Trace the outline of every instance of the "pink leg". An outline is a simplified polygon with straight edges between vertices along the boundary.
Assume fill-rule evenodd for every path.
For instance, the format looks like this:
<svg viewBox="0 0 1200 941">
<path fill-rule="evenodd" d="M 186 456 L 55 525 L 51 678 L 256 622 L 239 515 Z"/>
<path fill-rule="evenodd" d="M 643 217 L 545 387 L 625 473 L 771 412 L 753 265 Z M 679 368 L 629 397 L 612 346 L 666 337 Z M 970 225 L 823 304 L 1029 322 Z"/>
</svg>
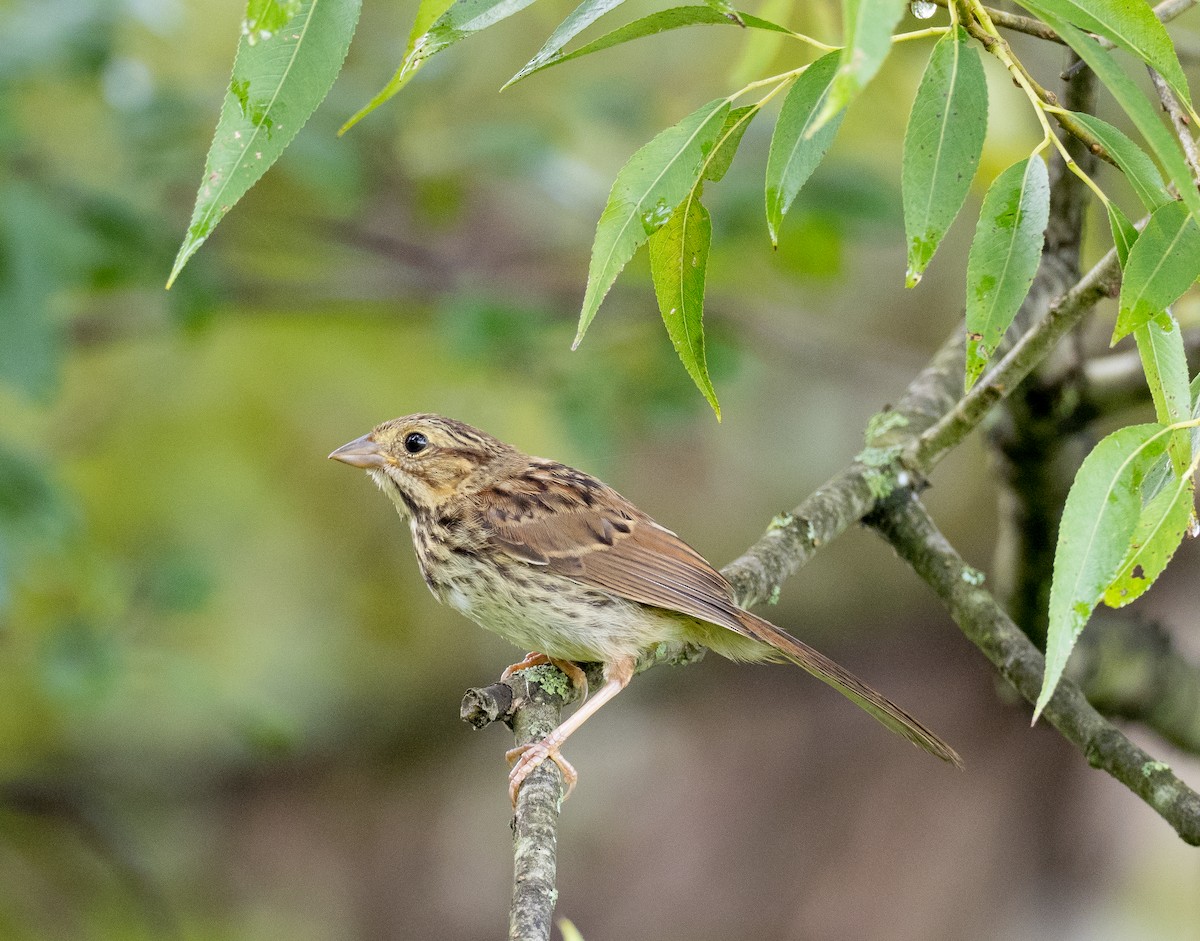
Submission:
<svg viewBox="0 0 1200 941">
<path fill-rule="evenodd" d="M 509 775 L 509 793 L 515 807 L 518 792 L 523 782 L 534 769 L 548 759 L 554 761 L 559 767 L 567 784 L 567 790 L 564 800 L 569 796 L 577 781 L 577 774 L 561 755 L 559 749 L 566 739 L 607 702 L 625 688 L 632 676 L 635 664 L 634 658 L 628 657 L 605 665 L 605 683 L 589 701 L 583 705 L 540 742 L 530 743 L 510 750 L 505 756 L 510 762 L 517 761 Z"/>
</svg>

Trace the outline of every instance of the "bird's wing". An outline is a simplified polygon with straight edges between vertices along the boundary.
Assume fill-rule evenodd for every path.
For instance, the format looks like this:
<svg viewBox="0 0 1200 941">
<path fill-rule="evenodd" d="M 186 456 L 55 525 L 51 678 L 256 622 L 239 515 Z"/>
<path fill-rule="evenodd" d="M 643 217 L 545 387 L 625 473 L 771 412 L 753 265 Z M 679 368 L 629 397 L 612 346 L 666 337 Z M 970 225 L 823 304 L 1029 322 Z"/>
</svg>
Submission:
<svg viewBox="0 0 1200 941">
<path fill-rule="evenodd" d="M 728 582 L 699 554 L 675 534 L 659 525 L 605 484 L 581 472 L 554 462 L 531 463 L 528 473 L 512 476 L 480 493 L 475 501 L 480 523 L 494 545 L 517 558 L 582 583 L 640 603 L 676 611 L 749 636 L 740 619 Z"/>
<path fill-rule="evenodd" d="M 523 561 L 635 602 L 679 612 L 729 629 L 780 651 L 786 658 L 846 696 L 886 726 L 940 758 L 962 767 L 956 752 L 911 715 L 827 657 L 767 621 L 736 606 L 728 582 L 677 535 L 659 525 L 602 482 L 564 465 L 535 461 L 525 474 L 512 475 L 478 495 L 476 510 L 492 545 Z"/>
</svg>

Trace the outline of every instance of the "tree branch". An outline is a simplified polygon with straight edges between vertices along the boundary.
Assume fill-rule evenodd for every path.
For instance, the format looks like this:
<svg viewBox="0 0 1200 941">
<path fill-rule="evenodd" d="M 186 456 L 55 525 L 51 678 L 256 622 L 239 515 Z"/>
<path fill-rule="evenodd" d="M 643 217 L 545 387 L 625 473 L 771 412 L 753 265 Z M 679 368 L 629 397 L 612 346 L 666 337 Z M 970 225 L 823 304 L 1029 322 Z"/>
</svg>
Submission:
<svg viewBox="0 0 1200 941">
<path fill-rule="evenodd" d="M 997 670 L 1029 703 L 1037 700 L 1044 672 L 1044 658 L 981 583 L 981 573 L 966 564 L 937 528 L 920 501 L 910 492 L 903 490 L 867 520 L 942 600 L 966 637 L 980 649 Z M 1187 843 L 1200 846 L 1200 796 L 1172 773 L 1169 767 L 1134 744 L 1090 704 L 1078 686 L 1068 680 L 1062 680 L 1043 713 L 1052 726 L 1082 751 L 1090 764 L 1119 780 L 1163 817 Z"/>
<path fill-rule="evenodd" d="M 1148 66 L 1148 71 L 1164 110 L 1168 115 L 1181 145 L 1191 172 L 1193 183 L 1200 188 L 1200 154 L 1197 149 L 1197 143 L 1191 131 L 1188 118 L 1174 93 L 1159 73 Z"/>
<path fill-rule="evenodd" d="M 514 842 L 514 888 L 509 923 L 509 941 L 549 941 L 552 925 L 551 919 L 557 897 L 556 880 L 556 830 L 560 808 L 562 789 L 561 771 L 553 762 L 547 761 L 533 769 L 518 792 L 512 827 Z M 560 696 L 532 680 L 526 683 L 526 696 L 513 715 L 513 730 L 518 745 L 539 741 L 551 733 L 560 721 L 562 705 Z"/>
</svg>

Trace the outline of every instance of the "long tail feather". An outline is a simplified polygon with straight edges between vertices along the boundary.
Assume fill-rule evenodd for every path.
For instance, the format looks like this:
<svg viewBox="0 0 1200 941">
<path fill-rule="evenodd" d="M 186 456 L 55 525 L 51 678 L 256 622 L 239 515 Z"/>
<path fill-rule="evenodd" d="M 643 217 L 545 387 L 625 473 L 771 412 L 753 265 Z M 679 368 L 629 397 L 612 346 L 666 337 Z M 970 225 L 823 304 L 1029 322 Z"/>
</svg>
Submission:
<svg viewBox="0 0 1200 941">
<path fill-rule="evenodd" d="M 741 611 L 739 615 L 743 627 L 749 635 L 778 650 L 790 661 L 841 693 L 884 725 L 935 756 L 962 768 L 963 762 L 955 750 L 908 713 L 826 656 L 767 621 L 749 612 Z"/>
</svg>

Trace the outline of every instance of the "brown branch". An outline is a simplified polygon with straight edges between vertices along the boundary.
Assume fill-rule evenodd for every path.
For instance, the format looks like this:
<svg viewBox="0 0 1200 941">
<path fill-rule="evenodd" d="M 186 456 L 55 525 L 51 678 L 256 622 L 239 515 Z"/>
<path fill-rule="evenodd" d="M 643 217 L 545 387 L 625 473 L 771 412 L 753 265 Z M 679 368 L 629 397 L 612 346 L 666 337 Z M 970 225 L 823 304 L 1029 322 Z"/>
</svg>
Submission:
<svg viewBox="0 0 1200 941">
<path fill-rule="evenodd" d="M 997 670 L 1029 703 L 1037 700 L 1044 673 L 1044 657 L 981 584 L 981 573 L 966 564 L 937 528 L 920 501 L 910 492 L 900 492 L 867 521 L 938 595 L 966 637 L 980 649 Z M 1068 740 L 1079 748 L 1093 767 L 1103 770 L 1125 785 L 1164 818 L 1189 845 L 1200 845 L 1200 796 L 1176 776 L 1167 765 L 1140 749 L 1093 707 L 1077 685 L 1064 678 L 1042 714 Z"/>
<path fill-rule="evenodd" d="M 1014 31 L 1019 32 L 1045 40 L 1065 45 L 1064 41 L 1057 34 L 1054 30 L 1044 23 L 1034 18 L 1008 12 L 990 7 L 983 7 L 995 25 Z M 932 0 L 939 6 L 948 8 L 953 0 Z"/>
<path fill-rule="evenodd" d="M 1148 71 L 1164 110 L 1168 115 L 1179 140 L 1191 172 L 1193 183 L 1200 188 L 1200 153 L 1197 148 L 1197 143 L 1190 128 L 1188 117 L 1178 100 L 1175 94 L 1160 74 L 1154 69 L 1147 67 Z"/>
</svg>

